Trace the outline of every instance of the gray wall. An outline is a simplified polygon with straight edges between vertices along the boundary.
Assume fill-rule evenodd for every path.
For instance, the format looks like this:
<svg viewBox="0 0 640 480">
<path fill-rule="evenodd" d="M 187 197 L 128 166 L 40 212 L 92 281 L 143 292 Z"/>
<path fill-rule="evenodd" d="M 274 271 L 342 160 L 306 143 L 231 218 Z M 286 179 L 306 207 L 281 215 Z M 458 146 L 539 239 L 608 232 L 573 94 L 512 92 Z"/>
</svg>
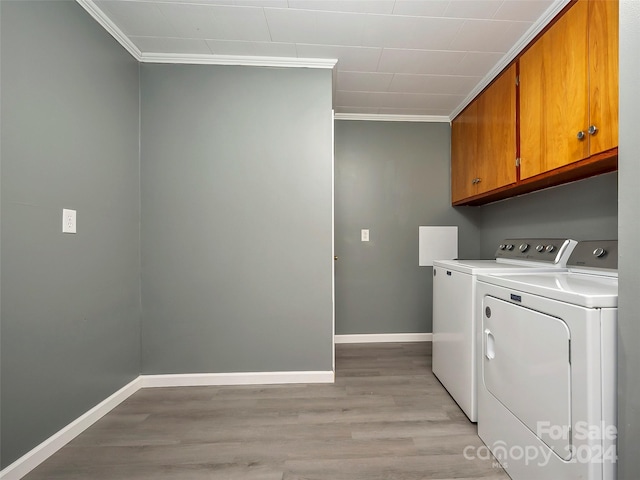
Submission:
<svg viewBox="0 0 640 480">
<path fill-rule="evenodd" d="M 2 467 L 4 467 L 139 375 L 140 362 L 139 343 L 139 259 L 138 64 L 75 2 L 1 1 L 1 53 L 2 64 L 1 135 L 2 167 L 1 185 L 2 231 L 0 258 L 2 262 L 1 375 Z M 78 209 L 78 233 L 73 235 L 61 233 L 62 207 Z"/>
<path fill-rule="evenodd" d="M 510 237 L 565 237 L 579 240 L 618 239 L 617 225 L 618 205 L 617 173 L 612 173 L 537 192 L 479 207 L 481 218 L 481 254 L 483 258 L 493 258 L 497 246 L 502 239 Z"/>
<path fill-rule="evenodd" d="M 335 212 L 335 251 L 339 259 L 336 263 L 336 334 L 403 333 L 432 332 L 432 268 L 418 266 L 418 226 L 423 225 L 459 225 L 459 257 L 477 257 L 479 250 L 477 243 L 476 210 L 469 208 L 452 209 L 450 190 L 450 126 L 446 123 L 336 121 L 335 128 Z M 360 242 L 361 228 L 370 228 L 370 242 Z"/>
<path fill-rule="evenodd" d="M 143 373 L 175 373 L 265 371 L 323 371 L 332 370 L 332 171 L 331 112 L 332 78 L 329 70 L 209 66 L 141 65 L 142 117 L 142 315 Z"/>
<path fill-rule="evenodd" d="M 619 299 L 618 404 L 619 454 L 619 480 L 634 480 L 640 478 L 640 457 L 637 452 L 640 441 L 640 356 L 640 317 L 638 303 L 638 296 L 640 292 L 640 259 L 637 246 L 640 235 L 640 191 L 637 186 L 640 175 L 640 137 L 638 133 L 638 123 L 640 119 L 640 96 L 638 89 L 640 78 L 640 2 L 627 0 L 620 2 L 620 108 L 619 169 L 620 176 L 619 195 L 619 274 L 620 280 Z"/>
</svg>

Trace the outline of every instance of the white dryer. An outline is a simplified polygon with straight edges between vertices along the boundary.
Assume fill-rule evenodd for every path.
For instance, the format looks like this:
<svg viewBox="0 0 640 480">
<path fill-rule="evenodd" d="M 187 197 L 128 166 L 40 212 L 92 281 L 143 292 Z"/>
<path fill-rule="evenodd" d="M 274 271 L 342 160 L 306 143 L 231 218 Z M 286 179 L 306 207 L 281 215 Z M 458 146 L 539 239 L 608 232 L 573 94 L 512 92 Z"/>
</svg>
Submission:
<svg viewBox="0 0 640 480">
<path fill-rule="evenodd" d="M 565 267 L 569 256 L 576 244 L 575 240 L 565 239 L 533 238 L 535 239 L 505 239 L 497 247 L 494 260 L 444 260 L 434 261 L 433 276 L 433 318 L 432 371 L 471 421 L 477 421 L 477 398 L 476 331 L 477 317 L 475 308 L 476 277 L 480 274 L 501 272 L 542 271 L 556 271 Z"/>
<path fill-rule="evenodd" d="M 614 480 L 616 472 L 616 332 L 618 291 L 617 268 L 617 241 L 585 241 L 577 244 L 568 262 L 569 271 L 550 273 L 489 274 L 478 277 L 476 308 L 481 316 L 476 345 L 480 354 L 478 396 L 478 434 L 513 480 L 574 480 Z"/>
</svg>

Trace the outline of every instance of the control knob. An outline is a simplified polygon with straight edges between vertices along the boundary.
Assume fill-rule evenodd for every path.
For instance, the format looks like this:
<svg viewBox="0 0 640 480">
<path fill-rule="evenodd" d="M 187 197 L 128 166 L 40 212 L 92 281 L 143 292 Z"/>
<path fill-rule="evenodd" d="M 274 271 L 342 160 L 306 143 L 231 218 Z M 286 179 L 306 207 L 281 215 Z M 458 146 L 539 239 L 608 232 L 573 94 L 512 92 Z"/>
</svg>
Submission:
<svg viewBox="0 0 640 480">
<path fill-rule="evenodd" d="M 507 244 L 506 247 L 506 249 L 510 251 L 514 249 L 514 245 L 512 244 Z"/>
<path fill-rule="evenodd" d="M 540 253 L 544 251 L 545 249 L 546 248 L 542 245 L 540 244 L 535 247 L 535 250 Z"/>
<path fill-rule="evenodd" d="M 519 250 L 524 253 L 525 252 L 529 249 L 529 244 L 525 243 L 524 243 L 519 246 Z"/>
<path fill-rule="evenodd" d="M 550 253 L 556 250 L 555 246 L 550 244 L 546 246 L 545 251 L 548 253 Z"/>
<path fill-rule="evenodd" d="M 593 255 L 597 257 L 598 258 L 602 257 L 606 254 L 606 250 L 600 247 L 598 247 L 593 251 Z"/>
<path fill-rule="evenodd" d="M 500 250 L 504 250 L 506 249 L 506 245 L 504 244 L 500 244 L 499 247 Z"/>
</svg>

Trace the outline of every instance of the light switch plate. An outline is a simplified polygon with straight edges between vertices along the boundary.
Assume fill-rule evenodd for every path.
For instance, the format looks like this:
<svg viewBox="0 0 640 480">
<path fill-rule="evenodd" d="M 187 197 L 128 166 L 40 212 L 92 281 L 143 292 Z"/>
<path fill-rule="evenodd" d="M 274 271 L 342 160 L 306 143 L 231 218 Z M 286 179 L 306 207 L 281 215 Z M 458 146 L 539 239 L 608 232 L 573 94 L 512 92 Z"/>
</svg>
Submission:
<svg viewBox="0 0 640 480">
<path fill-rule="evenodd" d="M 76 210 L 67 209 L 63 209 L 62 222 L 62 233 L 69 233 L 76 234 Z"/>
<path fill-rule="evenodd" d="M 368 242 L 369 240 L 369 229 L 362 229 L 361 232 L 361 241 L 364 242 Z"/>
</svg>

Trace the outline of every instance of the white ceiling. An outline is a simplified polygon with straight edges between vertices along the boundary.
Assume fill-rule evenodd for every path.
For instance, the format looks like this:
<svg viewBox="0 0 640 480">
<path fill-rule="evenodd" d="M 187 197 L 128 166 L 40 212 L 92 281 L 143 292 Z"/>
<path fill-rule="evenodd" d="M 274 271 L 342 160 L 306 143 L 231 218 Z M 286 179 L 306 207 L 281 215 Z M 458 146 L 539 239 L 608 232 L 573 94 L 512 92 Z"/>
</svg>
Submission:
<svg viewBox="0 0 640 480">
<path fill-rule="evenodd" d="M 334 75 L 334 107 L 337 114 L 416 116 L 450 118 L 531 38 L 566 4 L 566 0 L 77 0 L 124 44 L 143 61 L 167 56 L 189 64 L 189 59 L 199 59 L 201 63 L 234 63 L 261 64 L 279 64 L 275 61 L 289 59 L 292 65 L 304 65 L 307 59 L 337 59 Z"/>
</svg>

